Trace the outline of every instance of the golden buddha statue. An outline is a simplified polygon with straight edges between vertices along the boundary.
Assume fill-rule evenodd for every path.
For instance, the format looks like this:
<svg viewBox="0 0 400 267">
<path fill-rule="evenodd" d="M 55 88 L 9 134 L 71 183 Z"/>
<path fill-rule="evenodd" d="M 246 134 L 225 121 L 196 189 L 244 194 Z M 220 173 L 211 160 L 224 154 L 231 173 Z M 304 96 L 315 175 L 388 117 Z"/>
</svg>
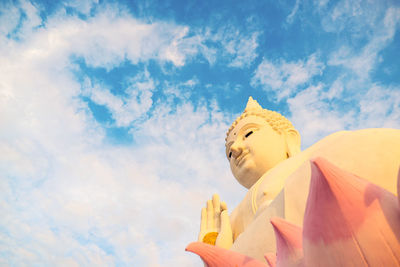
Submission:
<svg viewBox="0 0 400 267">
<path fill-rule="evenodd" d="M 276 244 L 273 224 L 268 223 L 274 217 L 281 217 L 289 223 L 301 227 L 303 223 L 313 165 L 309 160 L 320 157 L 347 172 L 363 178 L 369 183 L 376 185 L 394 195 L 397 191 L 397 177 L 400 161 L 400 130 L 390 129 L 368 129 L 353 131 L 343 131 L 335 133 L 324 138 L 304 151 L 300 151 L 300 135 L 289 120 L 278 113 L 264 109 L 254 100 L 250 97 L 244 112 L 241 116 L 237 118 L 227 132 L 226 143 L 226 153 L 233 175 L 239 183 L 249 190 L 242 201 L 233 211 L 229 217 L 226 203 L 220 201 L 219 197 L 216 193 L 202 210 L 200 231 L 198 241 L 210 244 L 236 252 L 264 262 L 265 255 L 269 253 L 276 254 Z"/>
</svg>

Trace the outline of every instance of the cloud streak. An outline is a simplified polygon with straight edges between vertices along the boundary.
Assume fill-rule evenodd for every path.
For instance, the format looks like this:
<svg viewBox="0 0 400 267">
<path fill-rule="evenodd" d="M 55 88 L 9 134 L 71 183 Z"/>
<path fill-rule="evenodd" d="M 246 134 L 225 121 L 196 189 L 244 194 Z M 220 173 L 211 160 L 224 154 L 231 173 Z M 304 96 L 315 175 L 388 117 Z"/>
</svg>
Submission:
<svg viewBox="0 0 400 267">
<path fill-rule="evenodd" d="M 317 75 L 321 75 L 325 65 L 319 61 L 317 54 L 312 54 L 305 60 L 301 60 L 293 62 L 286 62 L 285 60 L 281 60 L 278 62 L 272 62 L 265 58 L 258 67 L 253 77 L 251 82 L 253 86 L 261 86 L 265 91 L 274 93 L 278 101 L 288 97 L 294 93 L 299 87 L 310 82 L 310 79 Z"/>
</svg>

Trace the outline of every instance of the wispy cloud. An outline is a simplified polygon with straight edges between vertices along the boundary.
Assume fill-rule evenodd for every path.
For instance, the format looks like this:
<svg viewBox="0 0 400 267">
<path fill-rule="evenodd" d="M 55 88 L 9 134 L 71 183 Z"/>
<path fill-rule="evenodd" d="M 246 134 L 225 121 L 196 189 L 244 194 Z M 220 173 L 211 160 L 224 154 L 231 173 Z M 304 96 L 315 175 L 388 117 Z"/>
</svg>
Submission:
<svg viewBox="0 0 400 267">
<path fill-rule="evenodd" d="M 70 7 L 79 12 L 86 15 L 90 15 L 90 12 L 95 6 L 100 1 L 96 0 L 71 0 L 67 1 L 63 4 L 67 7 Z"/>
<path fill-rule="evenodd" d="M 212 31 L 209 29 L 205 34 L 206 40 L 210 41 L 216 45 L 214 48 L 215 53 L 219 55 L 220 62 L 226 62 L 228 66 L 236 68 L 248 68 L 253 62 L 258 55 L 257 52 L 259 31 L 251 30 L 247 32 L 242 31 L 228 24 L 227 26 L 221 27 L 216 31 Z"/>
<path fill-rule="evenodd" d="M 292 10 L 288 16 L 287 15 L 286 22 L 291 23 L 292 23 L 297 12 L 299 8 L 300 4 L 300 0 L 296 0 L 295 4 Z"/>
<path fill-rule="evenodd" d="M 325 31 L 334 32 L 351 31 L 351 38 L 360 38 L 370 33 L 364 32 L 367 28 L 374 27 L 374 24 L 380 21 L 382 15 L 390 4 L 387 2 L 382 2 L 359 0 L 354 1 L 350 0 L 342 0 L 337 2 L 328 4 L 328 1 L 317 1 L 314 3 L 318 9 L 316 11 L 321 15 L 321 25 Z"/>
<path fill-rule="evenodd" d="M 369 38 L 367 43 L 360 49 L 353 48 L 349 46 L 343 46 L 338 50 L 332 53 L 327 64 L 336 66 L 340 65 L 353 71 L 359 78 L 364 79 L 369 78 L 369 72 L 378 65 L 379 52 L 387 46 L 393 38 L 400 20 L 400 8 L 390 8 L 385 12 L 383 21 L 376 22 L 376 25 L 372 25 L 368 30 L 372 31 L 372 35 Z"/>
<path fill-rule="evenodd" d="M 0 33 L 2 37 L 2 38 L 13 31 L 14 30 L 16 30 L 19 23 L 21 14 L 16 6 L 9 4 L 2 3 L 0 7 L 4 10 L 6 9 L 8 10 L 7 15 L 4 15 L 0 16 Z"/>
<path fill-rule="evenodd" d="M 82 95 L 89 97 L 93 102 L 99 105 L 105 106 L 111 113 L 112 118 L 115 120 L 115 125 L 118 127 L 124 127 L 131 126 L 132 122 L 138 119 L 145 114 L 152 107 L 152 97 L 155 86 L 155 82 L 149 77 L 149 73 L 145 71 L 132 78 L 129 82 L 126 88 L 122 90 L 126 93 L 122 96 L 115 96 L 106 86 L 99 84 L 92 84 L 90 79 L 86 78 L 84 88 Z"/>
<path fill-rule="evenodd" d="M 313 144 L 316 141 L 330 134 L 341 130 L 348 129 L 349 125 L 353 122 L 354 112 L 355 111 L 345 112 L 337 108 L 340 106 L 335 102 L 331 102 L 331 95 L 324 92 L 324 84 L 318 84 L 310 86 L 287 100 L 288 107 L 292 115 L 290 119 L 302 135 L 302 147 L 306 148 Z M 336 96 L 339 97 L 340 93 Z"/>
<path fill-rule="evenodd" d="M 251 82 L 253 86 L 261 86 L 265 91 L 274 93 L 278 101 L 291 95 L 295 92 L 298 87 L 310 82 L 310 80 L 316 75 L 321 75 L 325 65 L 319 61 L 317 54 L 311 54 L 306 60 L 302 60 L 291 62 L 286 62 L 284 59 L 277 62 L 273 62 L 267 59 L 264 59 L 257 68 Z"/>
<path fill-rule="evenodd" d="M 394 128 L 400 128 L 400 86 L 394 87 L 384 87 L 374 84 L 368 89 L 368 90 L 364 96 L 360 100 L 360 119 L 358 122 L 358 127 L 361 128 L 375 127 Z M 383 121 L 382 118 L 386 118 Z"/>
<path fill-rule="evenodd" d="M 332 133 L 342 130 L 353 130 L 367 128 L 400 128 L 400 91 L 398 87 L 391 87 L 387 88 L 373 84 L 366 90 L 356 97 L 348 97 L 342 89 L 343 81 L 337 80 L 330 88 L 322 83 L 315 86 L 311 86 L 292 97 L 287 100 L 288 107 L 291 113 L 291 120 L 301 133 L 303 137 L 303 147 L 305 148 L 324 137 Z"/>
<path fill-rule="evenodd" d="M 258 46 L 257 39 L 259 33 L 253 33 L 251 36 L 244 38 L 240 36 L 236 36 L 235 40 L 230 40 L 225 44 L 225 48 L 227 52 L 233 56 L 233 60 L 227 65 L 229 66 L 242 68 L 243 67 L 248 67 L 254 60 L 257 56 L 256 50 Z"/>
</svg>

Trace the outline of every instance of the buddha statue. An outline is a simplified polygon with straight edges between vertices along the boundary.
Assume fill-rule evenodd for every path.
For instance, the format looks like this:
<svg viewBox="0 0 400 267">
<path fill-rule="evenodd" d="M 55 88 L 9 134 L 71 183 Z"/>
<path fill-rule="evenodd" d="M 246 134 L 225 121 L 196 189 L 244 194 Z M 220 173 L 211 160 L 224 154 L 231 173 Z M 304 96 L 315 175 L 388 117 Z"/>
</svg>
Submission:
<svg viewBox="0 0 400 267">
<path fill-rule="evenodd" d="M 311 182 L 323 168 L 328 169 L 326 176 L 335 171 L 328 171 L 331 165 L 353 177 L 361 177 L 367 185 L 363 190 L 371 185 L 376 187 L 393 197 L 397 194 L 397 180 L 400 161 L 400 130 L 392 129 L 367 129 L 352 131 L 340 131 L 326 137 L 303 151 L 300 150 L 300 134 L 288 119 L 276 112 L 263 109 L 251 96 L 242 115 L 237 118 L 227 132 L 226 143 L 226 155 L 235 179 L 249 190 L 244 198 L 229 216 L 226 204 L 215 194 L 201 211 L 200 232 L 198 238 L 199 242 L 211 244 L 217 248 L 226 249 L 265 263 L 265 255 L 276 255 L 276 235 L 281 223 L 275 217 L 283 218 L 287 224 L 295 227 L 302 227 L 305 220 L 306 209 L 312 210 L 313 201 L 320 201 L 315 195 L 323 192 L 315 189 L 320 182 Z M 314 158 L 321 158 L 315 164 Z M 308 222 L 308 230 L 313 222 Z M 397 237 L 400 244 L 400 232 Z"/>
</svg>

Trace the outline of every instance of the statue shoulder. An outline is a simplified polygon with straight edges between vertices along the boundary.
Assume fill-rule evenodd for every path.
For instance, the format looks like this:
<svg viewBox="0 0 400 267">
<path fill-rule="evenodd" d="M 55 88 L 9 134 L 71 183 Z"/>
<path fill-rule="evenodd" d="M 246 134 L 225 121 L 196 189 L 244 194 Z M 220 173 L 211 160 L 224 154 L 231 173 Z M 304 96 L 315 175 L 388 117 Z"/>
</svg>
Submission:
<svg viewBox="0 0 400 267">
<path fill-rule="evenodd" d="M 323 150 L 331 148 L 337 146 L 338 143 L 345 147 L 345 144 L 358 143 L 358 144 L 378 141 L 383 139 L 388 140 L 392 142 L 400 139 L 400 129 L 380 128 L 367 128 L 369 129 L 364 129 L 349 131 L 342 131 L 336 132 L 325 137 L 320 140 L 302 152 L 304 152 L 312 157 L 314 153 Z"/>
<path fill-rule="evenodd" d="M 277 196 L 284 186 L 288 177 L 289 177 L 306 162 L 315 157 L 323 157 L 328 159 L 340 166 L 344 165 L 343 167 L 347 166 L 349 162 L 354 162 L 353 158 L 358 158 L 362 155 L 367 161 L 374 162 L 379 162 L 383 161 L 382 154 L 387 155 L 391 161 L 396 158 L 400 151 L 400 130 L 394 129 L 370 128 L 372 129 L 366 129 L 351 131 L 342 131 L 336 132 L 323 138 L 319 141 L 305 150 L 284 161 L 269 171 L 260 178 L 262 180 L 256 193 L 257 197 L 257 207 L 263 205 L 264 202 L 272 201 Z M 353 166 L 349 166 L 349 170 L 353 170 Z M 372 150 L 376 153 L 371 153 Z"/>
</svg>

